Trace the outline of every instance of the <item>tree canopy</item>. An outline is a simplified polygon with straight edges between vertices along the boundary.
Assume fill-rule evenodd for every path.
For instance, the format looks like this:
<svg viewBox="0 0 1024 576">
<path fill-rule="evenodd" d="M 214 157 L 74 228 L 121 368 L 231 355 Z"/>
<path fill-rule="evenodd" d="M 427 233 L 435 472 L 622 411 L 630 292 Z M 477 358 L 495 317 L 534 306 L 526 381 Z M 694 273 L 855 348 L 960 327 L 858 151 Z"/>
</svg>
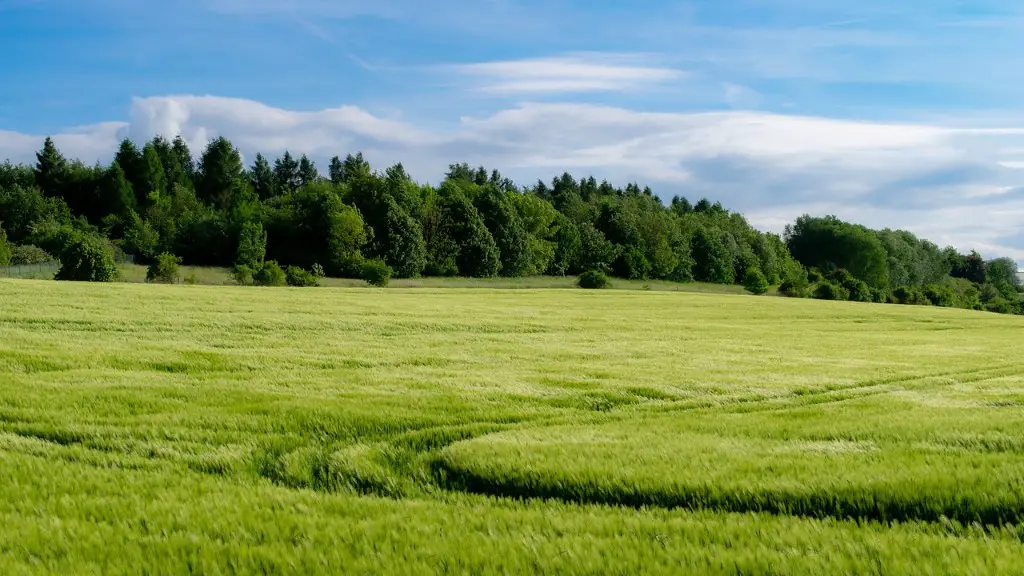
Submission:
<svg viewBox="0 0 1024 576">
<path fill-rule="evenodd" d="M 53 254 L 66 253 L 56 230 L 74 230 L 75 246 L 99 252 L 93 237 L 145 263 L 167 253 L 190 265 L 262 267 L 268 262 L 340 276 L 362 276 L 366 261 L 382 262 L 398 277 L 462 275 L 475 277 L 578 274 L 592 270 L 632 279 L 745 284 L 760 291 L 764 284 L 787 287 L 787 294 L 845 295 L 858 300 L 925 302 L 993 309 L 1020 309 L 1020 283 L 1015 262 L 1007 257 L 986 261 L 978 254 L 943 248 L 903 230 L 874 230 L 830 216 L 801 216 L 780 235 L 756 230 L 740 215 L 705 197 L 692 201 L 678 194 L 666 204 L 649 188 L 632 182 L 623 188 L 588 176 L 580 179 L 569 173 L 521 187 L 498 171 L 454 162 L 437 185 L 417 183 L 400 163 L 376 171 L 359 152 L 332 156 L 323 176 L 309 156 L 284 151 L 277 159 L 258 154 L 246 165 L 239 150 L 226 137 L 215 138 L 195 157 L 183 139 L 158 137 L 140 145 L 126 138 L 108 164 L 91 166 L 65 158 L 52 140 L 46 138 L 32 166 L 0 164 L 0 220 L 9 245 L 37 245 Z"/>
</svg>

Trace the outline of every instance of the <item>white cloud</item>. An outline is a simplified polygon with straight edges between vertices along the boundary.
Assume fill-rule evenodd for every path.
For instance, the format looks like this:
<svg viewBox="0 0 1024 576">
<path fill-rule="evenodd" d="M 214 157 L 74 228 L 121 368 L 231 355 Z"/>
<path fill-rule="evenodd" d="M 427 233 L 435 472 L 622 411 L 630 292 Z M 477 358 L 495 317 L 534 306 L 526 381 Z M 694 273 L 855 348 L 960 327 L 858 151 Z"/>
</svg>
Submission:
<svg viewBox="0 0 1024 576">
<path fill-rule="evenodd" d="M 156 135 L 183 134 L 197 153 L 205 141 L 218 135 L 229 136 L 250 160 L 257 150 L 273 156 L 285 150 L 309 154 L 323 168 L 331 155 L 362 151 L 378 169 L 399 160 L 420 180 L 437 182 L 449 163 L 464 161 L 496 168 L 523 183 L 550 178 L 564 170 L 606 178 L 620 185 L 633 180 L 649 184 L 665 198 L 680 193 L 694 200 L 705 195 L 748 215 L 753 223 L 776 231 L 803 212 L 835 215 L 872 226 L 903 227 L 939 243 L 982 250 L 986 255 L 1012 255 L 1024 261 L 1024 173 L 1007 163 L 1024 147 L 1024 131 L 1012 128 L 999 130 L 896 123 L 875 123 L 751 112 L 653 113 L 596 105 L 529 103 L 481 117 L 466 117 L 446 130 L 427 130 L 412 122 L 385 119 L 353 105 L 317 111 L 289 111 L 252 101 L 204 96 L 171 96 L 134 99 L 127 122 L 100 124 L 53 135 L 64 152 L 89 162 L 109 159 L 123 135 L 142 141 Z M 0 131 L 0 155 L 30 162 L 43 137 Z"/>
<path fill-rule="evenodd" d="M 631 91 L 682 78 L 686 75 L 681 71 L 652 64 L 648 57 L 640 55 L 596 53 L 585 53 L 565 56 L 465 64 L 446 67 L 471 80 L 476 90 L 495 93 L 543 93 L 621 91 Z"/>
</svg>

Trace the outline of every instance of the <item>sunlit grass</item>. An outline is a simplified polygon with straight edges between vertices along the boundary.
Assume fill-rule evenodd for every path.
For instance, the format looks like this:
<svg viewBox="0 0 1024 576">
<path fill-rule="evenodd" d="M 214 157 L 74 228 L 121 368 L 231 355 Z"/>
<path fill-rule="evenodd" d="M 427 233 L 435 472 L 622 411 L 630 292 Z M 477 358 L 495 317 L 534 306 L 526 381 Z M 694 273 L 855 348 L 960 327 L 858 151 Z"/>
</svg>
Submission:
<svg viewBox="0 0 1024 576">
<path fill-rule="evenodd" d="M 1024 370 L 1017 367 L 1022 319 L 955 310 L 665 292 L 487 288 L 394 290 L 362 288 L 273 289 L 220 286 L 91 285 L 0 280 L 0 572 L 435 572 L 950 573 L 1008 573 L 1019 567 L 1024 468 Z"/>
</svg>

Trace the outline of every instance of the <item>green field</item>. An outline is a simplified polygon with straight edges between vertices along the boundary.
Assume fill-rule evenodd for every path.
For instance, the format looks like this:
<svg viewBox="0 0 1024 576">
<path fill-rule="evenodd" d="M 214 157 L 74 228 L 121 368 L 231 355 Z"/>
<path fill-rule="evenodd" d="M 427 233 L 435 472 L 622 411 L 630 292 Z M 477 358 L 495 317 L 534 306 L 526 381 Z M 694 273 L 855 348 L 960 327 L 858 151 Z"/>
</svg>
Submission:
<svg viewBox="0 0 1024 576">
<path fill-rule="evenodd" d="M 0 280 L 0 573 L 510 573 L 966 574 L 1019 572 L 1024 561 L 1024 370 L 1020 357 L 1024 319 L 963 310 L 676 292 L 537 289 L 338 288 L 292 289 Z"/>
</svg>

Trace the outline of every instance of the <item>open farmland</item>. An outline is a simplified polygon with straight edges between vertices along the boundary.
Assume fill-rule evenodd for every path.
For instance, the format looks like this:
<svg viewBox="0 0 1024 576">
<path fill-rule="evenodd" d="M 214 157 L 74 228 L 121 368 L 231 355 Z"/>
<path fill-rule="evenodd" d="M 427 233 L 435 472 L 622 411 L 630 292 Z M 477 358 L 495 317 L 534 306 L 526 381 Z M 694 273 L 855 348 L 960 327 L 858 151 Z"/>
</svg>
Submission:
<svg viewBox="0 0 1024 576">
<path fill-rule="evenodd" d="M 958 310 L 671 292 L 460 289 L 272 289 L 203 286 L 105 285 L 3 280 L 0 288 L 0 573 L 110 573 L 363 573 L 1012 573 L 1020 570 L 1024 549 L 1024 369 L 1020 361 L 1022 318 Z"/>
</svg>

